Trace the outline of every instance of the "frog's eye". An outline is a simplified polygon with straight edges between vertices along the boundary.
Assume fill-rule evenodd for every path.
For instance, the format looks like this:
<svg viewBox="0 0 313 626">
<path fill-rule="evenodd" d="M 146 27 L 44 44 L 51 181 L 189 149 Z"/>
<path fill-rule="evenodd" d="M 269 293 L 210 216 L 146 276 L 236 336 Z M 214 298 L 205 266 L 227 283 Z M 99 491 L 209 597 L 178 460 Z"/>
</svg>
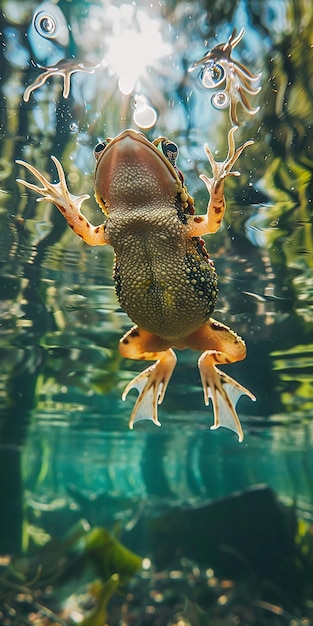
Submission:
<svg viewBox="0 0 313 626">
<path fill-rule="evenodd" d="M 202 69 L 199 76 L 202 85 L 206 88 L 213 88 L 218 86 L 222 84 L 225 78 L 225 71 L 222 65 L 212 62 L 205 65 Z"/>
<path fill-rule="evenodd" d="M 176 160 L 178 156 L 178 148 L 176 144 L 167 139 L 163 139 L 162 144 L 161 142 L 162 149 L 164 156 L 168 159 L 170 163 L 174 166 L 176 165 Z"/>
<path fill-rule="evenodd" d="M 101 155 L 103 151 L 106 147 L 107 146 L 107 142 L 104 141 L 97 144 L 94 149 L 94 155 L 96 159 L 97 161 Z"/>
<path fill-rule="evenodd" d="M 58 29 L 58 24 L 54 16 L 49 13 L 45 11 L 39 11 L 34 17 L 33 22 L 34 26 L 37 31 L 41 36 L 49 39 L 55 37 Z"/>
</svg>

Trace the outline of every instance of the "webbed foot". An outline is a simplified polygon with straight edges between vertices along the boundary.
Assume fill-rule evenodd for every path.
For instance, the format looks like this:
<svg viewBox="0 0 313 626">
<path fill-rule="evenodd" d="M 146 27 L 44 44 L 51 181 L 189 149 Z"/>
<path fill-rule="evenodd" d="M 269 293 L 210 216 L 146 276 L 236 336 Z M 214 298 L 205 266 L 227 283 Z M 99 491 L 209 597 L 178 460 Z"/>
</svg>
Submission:
<svg viewBox="0 0 313 626">
<path fill-rule="evenodd" d="M 63 167 L 56 157 L 52 156 L 51 158 L 55 165 L 59 176 L 59 182 L 55 183 L 50 182 L 34 167 L 25 161 L 17 160 L 16 163 L 26 168 L 42 185 L 42 188 L 38 185 L 30 183 L 23 179 L 17 179 L 17 182 L 32 190 L 41 196 L 36 201 L 42 201 L 46 200 L 52 202 L 62 214 L 74 232 L 90 245 L 103 245 L 108 243 L 105 233 L 104 224 L 94 227 L 80 211 L 83 201 L 91 197 L 88 195 L 77 196 L 69 192 L 67 185 Z"/>
<path fill-rule="evenodd" d="M 157 426 L 161 425 L 158 419 L 157 407 L 163 400 L 165 392 L 177 360 L 176 356 L 172 349 L 162 352 L 158 361 L 138 375 L 127 385 L 121 398 L 125 400 L 128 394 L 131 389 L 136 389 L 139 393 L 129 421 L 129 428 L 133 430 L 133 425 L 137 422 L 143 420 L 152 420 Z"/>
<path fill-rule="evenodd" d="M 214 416 L 214 423 L 210 429 L 216 429 L 222 426 L 232 430 L 237 433 L 239 442 L 242 442 L 244 437 L 242 427 L 236 411 L 236 405 L 241 395 L 246 395 L 252 400 L 256 399 L 254 395 L 247 389 L 224 372 L 218 369 L 212 362 L 212 355 L 213 351 L 208 350 L 201 355 L 198 362 L 203 388 L 205 405 L 209 405 L 209 399 L 212 400 Z"/>
<path fill-rule="evenodd" d="M 17 182 L 34 191 L 42 197 L 37 198 L 37 202 L 45 200 L 49 201 L 55 204 L 63 214 L 65 213 L 69 205 L 74 205 L 76 209 L 76 212 L 78 212 L 84 200 L 89 198 L 89 195 L 75 196 L 69 192 L 67 185 L 63 167 L 56 157 L 50 156 L 55 165 L 58 173 L 59 179 L 59 183 L 52 183 L 43 176 L 39 170 L 38 170 L 30 164 L 22 160 L 16 160 L 16 163 L 26 168 L 42 185 L 42 188 L 23 179 L 17 179 Z"/>
<path fill-rule="evenodd" d="M 235 171 L 231 171 L 234 165 L 247 146 L 254 144 L 253 140 L 248 140 L 236 150 L 235 145 L 234 135 L 237 129 L 236 125 L 229 130 L 228 137 L 228 153 L 226 159 L 222 162 L 217 162 L 207 143 L 204 148 L 212 169 L 212 177 L 210 178 L 205 175 L 200 175 L 200 179 L 204 181 L 210 194 L 216 193 L 219 187 L 226 177 L 231 176 L 239 176 L 241 172 Z"/>
<path fill-rule="evenodd" d="M 190 236 L 201 236 L 208 233 L 215 233 L 220 227 L 226 209 L 226 205 L 224 195 L 224 187 L 225 179 L 230 176 L 240 176 L 240 171 L 232 171 L 233 167 L 245 148 L 254 143 L 252 140 L 247 141 L 236 150 L 234 137 L 237 127 L 233 127 L 229 130 L 228 137 L 228 152 L 226 158 L 223 162 L 216 161 L 214 155 L 206 143 L 204 148 L 212 170 L 212 178 L 204 174 L 200 174 L 200 178 L 205 184 L 210 196 L 206 215 L 198 216 L 190 218 L 188 227 Z"/>
<path fill-rule="evenodd" d="M 70 85 L 71 75 L 76 72 L 83 72 L 91 74 L 101 65 L 99 64 L 93 66 L 92 64 L 79 62 L 67 59 L 61 59 L 56 65 L 44 67 L 38 64 L 36 66 L 44 71 L 35 80 L 34 82 L 25 89 L 23 96 L 23 100 L 28 103 L 31 93 L 42 86 L 45 82 L 55 75 L 63 77 L 64 84 L 63 91 L 63 96 L 66 100 L 70 93 Z"/>
</svg>

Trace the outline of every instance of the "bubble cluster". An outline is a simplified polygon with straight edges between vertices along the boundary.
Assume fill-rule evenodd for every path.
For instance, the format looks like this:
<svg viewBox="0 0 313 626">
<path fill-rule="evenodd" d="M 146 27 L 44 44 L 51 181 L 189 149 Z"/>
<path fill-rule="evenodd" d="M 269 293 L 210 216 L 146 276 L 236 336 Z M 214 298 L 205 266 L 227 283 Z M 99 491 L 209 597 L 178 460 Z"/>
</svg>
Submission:
<svg viewBox="0 0 313 626">
<path fill-rule="evenodd" d="M 146 98 L 141 94 L 136 94 L 132 101 L 132 108 L 134 109 L 133 118 L 136 125 L 140 128 L 144 129 L 148 129 L 155 125 L 157 119 L 157 115 L 155 109 L 149 105 Z"/>
</svg>

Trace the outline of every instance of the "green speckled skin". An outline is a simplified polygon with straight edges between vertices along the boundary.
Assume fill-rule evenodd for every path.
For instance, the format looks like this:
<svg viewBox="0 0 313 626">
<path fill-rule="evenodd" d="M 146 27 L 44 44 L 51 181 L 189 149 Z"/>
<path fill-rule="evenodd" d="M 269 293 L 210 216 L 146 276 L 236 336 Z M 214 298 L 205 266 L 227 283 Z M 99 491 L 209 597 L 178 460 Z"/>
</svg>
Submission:
<svg viewBox="0 0 313 626">
<path fill-rule="evenodd" d="M 123 236 L 123 246 L 114 245 L 116 257 L 114 276 L 117 296 L 122 307 L 133 321 L 140 327 L 164 338 L 173 339 L 188 335 L 195 330 L 209 318 L 215 305 L 217 290 L 217 280 L 214 268 L 198 250 L 194 241 L 183 236 L 183 227 L 176 216 L 172 216 L 162 223 L 167 227 L 165 239 L 160 237 L 160 228 L 162 221 L 157 225 L 151 224 L 148 234 L 127 234 Z"/>
<path fill-rule="evenodd" d="M 117 295 L 122 308 L 139 327 L 163 338 L 173 340 L 190 334 L 208 320 L 214 308 L 217 294 L 217 278 L 215 269 L 199 239 L 188 236 L 187 215 L 191 209 L 181 198 L 182 186 L 174 169 L 154 146 L 146 140 L 140 143 L 126 137 L 117 143 L 108 146 L 98 164 L 95 177 L 96 198 L 107 214 L 106 235 L 115 252 L 115 264 L 114 277 Z"/>
</svg>

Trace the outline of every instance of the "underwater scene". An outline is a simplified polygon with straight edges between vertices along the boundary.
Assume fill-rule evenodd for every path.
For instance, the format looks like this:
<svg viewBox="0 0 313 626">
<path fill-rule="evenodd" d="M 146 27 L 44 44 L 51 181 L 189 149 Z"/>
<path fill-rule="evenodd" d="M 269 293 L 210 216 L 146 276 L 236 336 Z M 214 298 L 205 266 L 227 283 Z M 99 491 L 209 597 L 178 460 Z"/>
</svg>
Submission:
<svg viewBox="0 0 313 626">
<path fill-rule="evenodd" d="M 0 0 L 1 40 L 0 91 L 0 626 L 263 626 L 313 626 L 313 6 L 311 0 L 118 0 L 64 0 L 47 2 Z"/>
</svg>

